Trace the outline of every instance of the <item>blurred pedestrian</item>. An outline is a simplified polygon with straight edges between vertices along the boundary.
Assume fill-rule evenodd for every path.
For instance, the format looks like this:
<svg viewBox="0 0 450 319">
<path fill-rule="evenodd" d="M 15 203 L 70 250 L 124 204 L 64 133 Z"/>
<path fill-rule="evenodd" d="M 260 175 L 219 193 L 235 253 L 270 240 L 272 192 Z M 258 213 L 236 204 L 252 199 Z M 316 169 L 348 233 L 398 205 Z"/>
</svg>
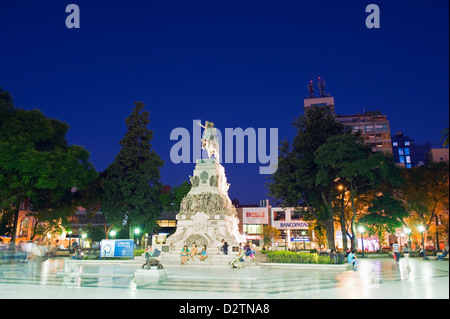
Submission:
<svg viewBox="0 0 450 319">
<path fill-rule="evenodd" d="M 28 248 L 27 252 L 28 266 L 28 276 L 31 277 L 36 277 L 38 272 L 40 272 L 40 268 L 44 255 L 44 251 L 39 239 L 35 239 L 32 244 L 27 247 Z"/>
<path fill-rule="evenodd" d="M 400 246 L 396 240 L 392 245 L 392 249 L 394 258 L 396 261 L 397 262 L 399 262 L 400 258 Z"/>
</svg>

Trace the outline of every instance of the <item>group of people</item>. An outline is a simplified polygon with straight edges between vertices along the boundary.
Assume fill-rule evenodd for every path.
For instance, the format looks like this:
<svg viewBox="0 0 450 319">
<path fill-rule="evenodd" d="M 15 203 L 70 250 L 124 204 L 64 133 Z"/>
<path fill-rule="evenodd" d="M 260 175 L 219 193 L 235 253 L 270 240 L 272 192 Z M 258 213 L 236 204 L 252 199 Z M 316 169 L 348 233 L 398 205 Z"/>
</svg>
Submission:
<svg viewBox="0 0 450 319">
<path fill-rule="evenodd" d="M 184 245 L 184 246 L 181 252 L 181 265 L 184 265 L 187 261 L 196 259 L 197 258 L 202 261 L 206 259 L 207 257 L 207 249 L 206 245 L 203 245 L 201 250 L 199 254 L 198 248 L 195 242 L 194 243 L 193 241 L 192 246 L 190 250 L 187 245 Z"/>
<path fill-rule="evenodd" d="M 198 247 L 194 241 L 189 249 L 188 245 L 184 245 L 184 246 L 181 252 L 181 265 L 184 265 L 188 261 L 197 258 L 202 261 L 206 259 L 208 255 L 207 254 L 207 249 L 206 245 L 203 245 L 201 250 L 199 251 Z M 239 246 L 239 250 L 238 255 L 246 256 L 252 259 L 254 258 L 256 251 L 256 245 L 252 245 L 251 247 L 249 243 L 241 243 Z M 227 242 L 223 239 L 218 247 L 219 253 L 223 253 L 224 255 L 228 255 L 228 246 Z"/>
</svg>

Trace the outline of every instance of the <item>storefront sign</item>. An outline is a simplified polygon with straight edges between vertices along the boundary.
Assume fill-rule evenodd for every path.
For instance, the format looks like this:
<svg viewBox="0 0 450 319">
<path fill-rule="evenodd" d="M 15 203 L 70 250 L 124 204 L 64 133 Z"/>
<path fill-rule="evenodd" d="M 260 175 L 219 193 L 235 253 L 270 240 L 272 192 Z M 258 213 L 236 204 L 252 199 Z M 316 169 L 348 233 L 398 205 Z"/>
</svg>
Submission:
<svg viewBox="0 0 450 319">
<path fill-rule="evenodd" d="M 308 222 L 300 221 L 293 222 L 279 221 L 273 221 L 273 227 L 277 228 L 278 229 L 308 229 Z"/>
<path fill-rule="evenodd" d="M 244 208 L 243 211 L 243 224 L 268 224 L 269 217 L 269 211 L 267 207 L 257 207 L 253 208 Z"/>
</svg>

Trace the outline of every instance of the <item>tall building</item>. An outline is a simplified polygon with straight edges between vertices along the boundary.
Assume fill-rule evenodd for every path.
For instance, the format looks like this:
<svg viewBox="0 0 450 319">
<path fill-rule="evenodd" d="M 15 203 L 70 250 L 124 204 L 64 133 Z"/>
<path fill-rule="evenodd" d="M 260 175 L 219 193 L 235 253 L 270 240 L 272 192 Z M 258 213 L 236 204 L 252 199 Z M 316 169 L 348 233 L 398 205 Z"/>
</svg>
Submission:
<svg viewBox="0 0 450 319">
<path fill-rule="evenodd" d="M 427 153 L 430 149 L 430 145 L 416 145 L 413 139 L 408 136 L 404 135 L 403 132 L 399 131 L 392 138 L 392 144 L 393 154 L 395 159 L 395 163 L 399 166 L 403 167 L 410 168 L 418 166 L 426 165 L 428 161 L 427 157 Z"/>
<path fill-rule="evenodd" d="M 319 89 L 319 97 L 315 96 L 314 91 L 314 85 L 312 81 L 308 84 L 309 97 L 304 100 L 304 114 L 306 114 L 309 109 L 313 107 L 327 108 L 328 113 L 335 117 L 336 121 L 340 122 L 345 126 L 351 127 L 353 132 L 361 131 L 361 134 L 365 141 L 371 145 L 374 151 L 381 151 L 389 153 L 392 153 L 392 148 L 389 121 L 386 116 L 379 111 L 364 112 L 364 114 L 348 115 L 336 115 L 334 98 L 330 94 L 325 92 L 325 82 L 319 77 L 317 85 Z"/>
<path fill-rule="evenodd" d="M 374 111 L 366 112 L 365 110 L 364 114 L 348 115 L 336 115 L 336 120 L 346 126 L 351 128 L 353 132 L 361 131 L 361 134 L 365 141 L 372 146 L 372 151 L 382 151 L 388 153 L 393 153 L 392 147 L 389 121 L 386 116 L 379 111 Z"/>
<path fill-rule="evenodd" d="M 308 98 L 304 99 L 304 114 L 307 114 L 308 109 L 315 107 L 327 108 L 329 113 L 334 116 L 335 114 L 334 97 L 330 96 L 330 94 L 325 92 L 325 82 L 319 77 L 318 81 L 319 95 L 318 97 L 314 95 L 314 85 L 312 80 L 307 86 L 310 94 Z"/>
</svg>

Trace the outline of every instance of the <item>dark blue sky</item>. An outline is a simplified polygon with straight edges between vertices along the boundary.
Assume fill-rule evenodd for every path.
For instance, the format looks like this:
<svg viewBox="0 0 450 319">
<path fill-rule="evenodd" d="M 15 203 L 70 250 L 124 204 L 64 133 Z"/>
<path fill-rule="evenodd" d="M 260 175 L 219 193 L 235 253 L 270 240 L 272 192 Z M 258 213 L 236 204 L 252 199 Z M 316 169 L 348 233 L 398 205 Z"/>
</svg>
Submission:
<svg viewBox="0 0 450 319">
<path fill-rule="evenodd" d="M 0 87 L 12 93 L 16 106 L 26 109 L 39 108 L 48 116 L 67 122 L 71 127 L 68 134 L 69 143 L 81 145 L 91 152 L 91 159 L 98 171 L 105 169 L 119 151 L 119 141 L 126 131 L 124 120 L 130 113 L 134 101 L 143 101 L 150 112 L 151 120 L 150 128 L 154 131 L 153 147 L 166 162 L 161 171 L 163 183 L 173 185 L 180 184 L 194 170 L 194 164 L 172 164 L 168 153 L 175 142 L 168 138 L 175 127 L 184 127 L 192 131 L 192 119 L 212 120 L 218 128 L 279 128 L 279 140 L 293 138 L 292 120 L 302 112 L 304 98 L 308 96 L 307 83 L 321 75 L 327 83 L 326 91 L 334 95 L 337 114 L 352 114 L 368 110 L 379 110 L 389 117 L 392 134 L 400 130 L 421 143 L 430 142 L 438 147 L 441 130 L 448 125 L 449 85 L 449 2 L 444 0 L 412 1 L 345 0 L 341 1 L 260 1 L 252 0 L 230 1 L 124 1 L 46 0 L 42 1 L 2 0 L 0 4 Z M 224 165 L 230 184 L 230 197 L 247 203 L 266 198 L 265 175 L 259 175 L 258 164 L 228 164 Z M 381 29 L 367 29 L 365 7 L 371 3 L 379 4 L 381 14 Z M 80 29 L 69 29 L 65 27 L 66 5 L 76 3 L 81 11 Z"/>
</svg>

